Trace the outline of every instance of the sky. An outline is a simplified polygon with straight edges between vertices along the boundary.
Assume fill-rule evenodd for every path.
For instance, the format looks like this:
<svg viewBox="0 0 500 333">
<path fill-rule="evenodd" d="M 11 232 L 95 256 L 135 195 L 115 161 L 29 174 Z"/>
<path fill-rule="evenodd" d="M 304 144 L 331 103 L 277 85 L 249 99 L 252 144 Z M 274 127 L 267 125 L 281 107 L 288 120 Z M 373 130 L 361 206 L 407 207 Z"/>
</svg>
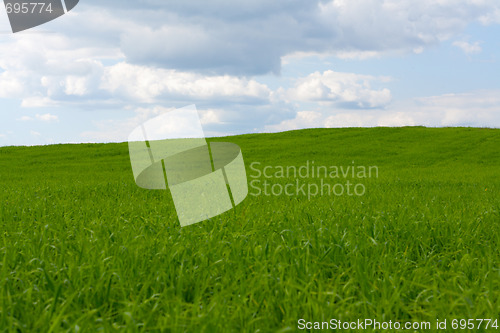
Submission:
<svg viewBox="0 0 500 333">
<path fill-rule="evenodd" d="M 319 127 L 427 126 L 434 127 L 449 126 L 500 127 L 500 2 L 496 0 L 257 0 L 247 1 L 213 0 L 162 1 L 158 0 L 81 0 L 72 11 L 53 21 L 25 32 L 12 33 L 4 6 L 0 6 L 0 146 L 88 142 L 124 142 L 136 126 L 165 112 L 192 104 L 197 106 L 207 136 L 270 132 Z"/>
</svg>

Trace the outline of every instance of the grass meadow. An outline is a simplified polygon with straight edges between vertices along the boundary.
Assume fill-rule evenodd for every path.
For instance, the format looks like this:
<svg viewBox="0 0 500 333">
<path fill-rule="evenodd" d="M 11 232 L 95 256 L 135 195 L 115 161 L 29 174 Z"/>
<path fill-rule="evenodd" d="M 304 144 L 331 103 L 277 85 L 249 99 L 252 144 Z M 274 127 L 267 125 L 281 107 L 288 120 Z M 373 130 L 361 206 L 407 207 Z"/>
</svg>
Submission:
<svg viewBox="0 0 500 333">
<path fill-rule="evenodd" d="M 336 195 L 248 196 L 236 209 L 204 222 L 181 228 L 169 192 L 145 190 L 135 186 L 126 143 L 62 145 L 0 148 L 0 330 L 7 332 L 137 332 L 141 331 L 182 332 L 293 332 L 298 330 L 298 320 L 315 321 L 371 319 L 399 321 L 426 321 L 487 318 L 500 319 L 500 130 L 468 128 L 408 128 L 311 129 L 272 134 L 253 134 L 208 140 L 233 142 L 241 146 L 250 182 L 255 179 L 249 164 L 257 162 L 262 166 L 301 166 L 309 161 L 326 166 L 378 166 L 378 177 L 357 180 L 367 189 L 363 196 Z M 267 181 L 284 185 L 296 179 L 276 178 Z M 345 179 L 328 179 L 332 184 Z"/>
</svg>

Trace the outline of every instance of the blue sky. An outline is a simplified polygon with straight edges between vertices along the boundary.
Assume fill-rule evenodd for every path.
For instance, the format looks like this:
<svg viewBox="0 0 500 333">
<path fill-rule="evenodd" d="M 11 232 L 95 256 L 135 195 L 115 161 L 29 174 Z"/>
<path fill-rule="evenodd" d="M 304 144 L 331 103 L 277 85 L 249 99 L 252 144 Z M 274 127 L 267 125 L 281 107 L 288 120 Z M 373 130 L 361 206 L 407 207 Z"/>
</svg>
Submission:
<svg viewBox="0 0 500 333">
<path fill-rule="evenodd" d="M 131 1 L 113 1 L 81 0 L 79 5 L 62 17 L 30 31 L 12 34 L 4 7 L 0 11 L 0 145 L 29 145 L 74 142 L 97 142 L 126 141 L 129 133 L 139 124 L 164 112 L 193 103 L 197 105 L 207 135 L 271 132 L 314 127 L 389 126 L 465 126 L 500 127 L 500 3 L 496 0 L 424 0 L 420 1 L 370 0 L 291 0 L 234 2 L 229 0 L 171 2 L 155 0 Z"/>
</svg>

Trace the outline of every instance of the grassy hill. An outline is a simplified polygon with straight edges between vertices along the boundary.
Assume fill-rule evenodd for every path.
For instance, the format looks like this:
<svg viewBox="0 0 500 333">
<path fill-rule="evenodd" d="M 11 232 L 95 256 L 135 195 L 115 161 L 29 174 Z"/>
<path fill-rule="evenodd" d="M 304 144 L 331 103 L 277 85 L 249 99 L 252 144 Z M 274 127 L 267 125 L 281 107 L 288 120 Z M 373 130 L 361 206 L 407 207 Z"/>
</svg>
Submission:
<svg viewBox="0 0 500 333">
<path fill-rule="evenodd" d="M 180 229 L 169 191 L 149 191 L 137 187 L 132 176 L 127 144 L 90 144 L 0 148 L 0 328 L 9 331 L 108 331 L 165 330 L 175 332 L 241 332 L 296 331 L 299 318 L 308 321 L 353 320 L 371 318 L 380 321 L 430 321 L 459 319 L 500 318 L 500 130 L 463 128 L 412 128 L 312 129 L 272 134 L 252 134 L 209 140 L 234 142 L 241 147 L 250 181 L 255 181 L 246 200 L 235 209 L 210 220 Z M 377 166 L 379 177 L 275 177 L 266 178 L 255 170 L 277 171 L 278 167 L 303 166 L 314 162 L 314 166 L 339 167 Z M 289 184 L 327 184 L 343 186 L 348 181 L 365 189 L 362 196 L 328 193 L 308 197 L 299 192 L 289 195 L 255 195 L 265 180 L 277 190 Z"/>
</svg>

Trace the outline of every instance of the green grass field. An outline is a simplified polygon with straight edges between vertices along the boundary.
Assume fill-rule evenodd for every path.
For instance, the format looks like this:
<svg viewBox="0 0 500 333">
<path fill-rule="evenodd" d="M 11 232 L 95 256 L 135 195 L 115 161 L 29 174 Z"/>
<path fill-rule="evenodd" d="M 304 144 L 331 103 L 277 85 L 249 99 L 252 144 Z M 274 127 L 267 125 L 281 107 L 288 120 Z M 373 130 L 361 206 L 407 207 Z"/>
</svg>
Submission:
<svg viewBox="0 0 500 333">
<path fill-rule="evenodd" d="M 1 232 L 0 257 L 0 329 L 9 332 L 93 332 L 98 331 L 233 332 L 284 332 L 297 330 L 299 318 L 307 321 L 352 320 L 371 318 L 380 321 L 428 321 L 460 319 L 497 319 L 500 323 L 500 130 L 461 128 L 412 128 L 316 129 L 272 134 L 254 134 L 209 140 L 234 142 L 241 147 L 250 177 L 250 163 L 260 162 L 262 166 L 300 166 L 309 161 L 326 166 L 378 166 L 379 177 L 360 180 L 367 190 L 364 196 L 326 195 L 309 198 L 302 196 L 250 196 L 234 210 L 209 220 L 181 229 L 168 191 L 147 191 L 136 186 L 131 171 L 127 144 L 90 144 L 0 148 L 0 220 Z M 279 178 L 268 181 L 283 184 L 296 180 Z"/>
</svg>

